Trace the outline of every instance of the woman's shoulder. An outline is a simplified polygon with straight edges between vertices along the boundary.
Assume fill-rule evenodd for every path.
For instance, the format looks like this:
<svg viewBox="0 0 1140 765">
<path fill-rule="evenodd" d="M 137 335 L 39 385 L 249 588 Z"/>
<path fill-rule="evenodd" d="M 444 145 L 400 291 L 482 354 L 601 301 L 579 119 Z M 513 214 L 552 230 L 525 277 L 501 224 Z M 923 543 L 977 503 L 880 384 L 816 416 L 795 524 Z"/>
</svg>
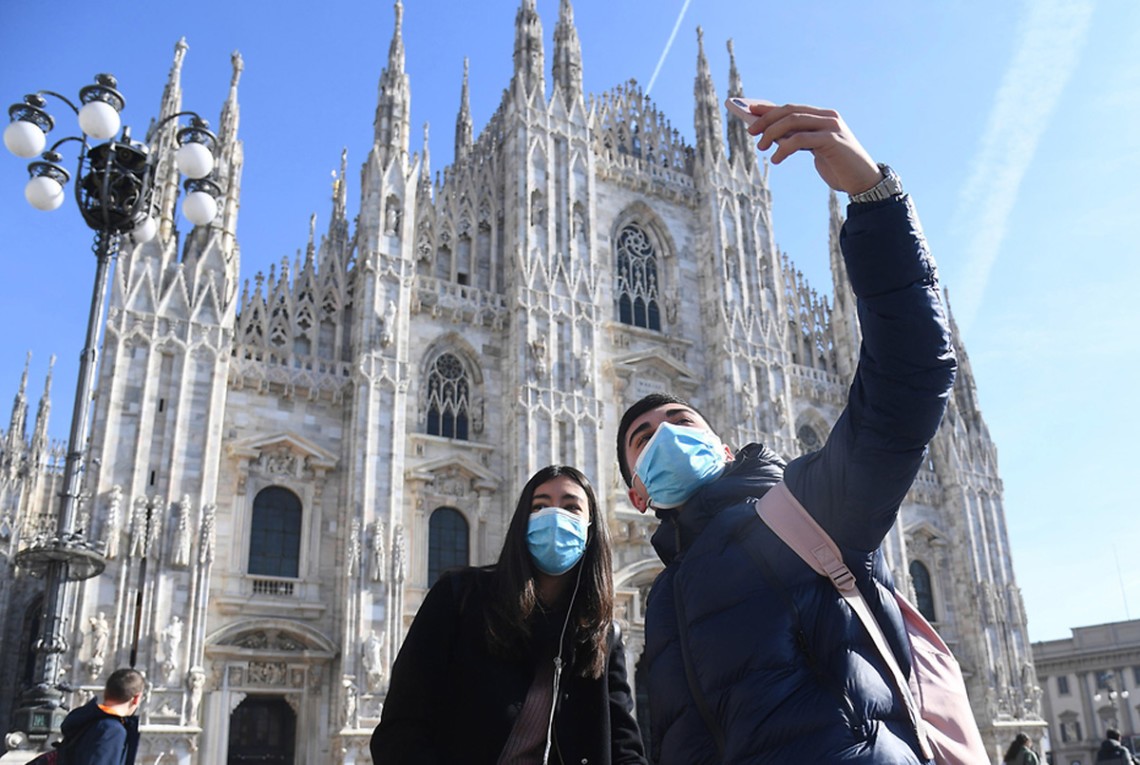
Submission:
<svg viewBox="0 0 1140 765">
<path fill-rule="evenodd" d="M 484 597 L 493 579 L 494 566 L 477 567 L 469 566 L 450 569 L 443 572 L 431 589 L 446 592 L 454 602 L 463 602 L 473 596 Z"/>
</svg>

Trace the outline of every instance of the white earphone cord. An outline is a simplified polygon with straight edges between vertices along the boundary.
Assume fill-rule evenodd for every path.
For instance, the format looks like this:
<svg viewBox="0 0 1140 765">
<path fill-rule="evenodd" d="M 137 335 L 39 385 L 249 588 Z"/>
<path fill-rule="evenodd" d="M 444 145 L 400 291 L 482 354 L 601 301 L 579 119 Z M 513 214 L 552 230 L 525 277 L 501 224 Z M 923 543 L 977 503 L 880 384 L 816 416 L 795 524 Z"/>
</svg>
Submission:
<svg viewBox="0 0 1140 765">
<path fill-rule="evenodd" d="M 584 562 L 580 562 L 574 588 L 565 621 L 559 637 L 558 652 L 554 660 L 555 669 L 554 673 L 552 702 L 548 722 L 544 752 L 542 761 L 543 765 L 548 765 L 552 742 L 552 731 L 556 706 L 557 706 L 562 668 L 562 660 L 561 655 L 565 634 L 572 616 L 573 607 L 579 588 Z"/>
</svg>

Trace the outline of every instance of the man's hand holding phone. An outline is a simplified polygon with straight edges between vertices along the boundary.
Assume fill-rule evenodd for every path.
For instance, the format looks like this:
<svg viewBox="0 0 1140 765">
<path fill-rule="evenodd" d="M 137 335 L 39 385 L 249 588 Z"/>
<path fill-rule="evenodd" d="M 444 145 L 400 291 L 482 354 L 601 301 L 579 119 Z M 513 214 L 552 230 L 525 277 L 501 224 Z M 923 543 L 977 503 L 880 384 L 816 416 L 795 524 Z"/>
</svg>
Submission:
<svg viewBox="0 0 1140 765">
<path fill-rule="evenodd" d="M 837 112 L 810 106 L 791 104 L 780 106 L 765 100 L 731 97 L 725 101 L 728 112 L 748 123 L 748 133 L 759 138 L 757 149 L 765 151 L 777 145 L 770 162 L 777 164 L 798 151 L 808 151 L 813 155 L 817 172 L 831 188 L 853 195 L 869 189 L 881 180 L 882 174 L 874 160 L 862 146 Z"/>
</svg>

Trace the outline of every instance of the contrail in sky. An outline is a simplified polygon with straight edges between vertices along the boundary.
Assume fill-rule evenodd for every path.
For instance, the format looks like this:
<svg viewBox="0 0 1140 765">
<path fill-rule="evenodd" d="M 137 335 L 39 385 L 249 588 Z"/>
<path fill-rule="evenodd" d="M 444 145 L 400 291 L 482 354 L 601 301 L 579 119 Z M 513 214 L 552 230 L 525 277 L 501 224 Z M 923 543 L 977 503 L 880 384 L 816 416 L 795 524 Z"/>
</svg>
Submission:
<svg viewBox="0 0 1140 765">
<path fill-rule="evenodd" d="M 966 247 L 969 258 L 955 308 L 956 319 L 963 328 L 969 325 L 980 307 L 992 267 L 1000 253 L 1009 217 L 1016 203 L 1021 182 L 1033 160 L 1040 137 L 1047 127 L 1063 90 L 1080 58 L 1094 4 L 1092 0 L 1027 0 L 1012 59 L 997 92 L 980 145 L 972 161 L 969 176 L 960 194 L 954 219 L 959 227 L 973 232 Z"/>
<path fill-rule="evenodd" d="M 647 87 L 645 93 L 648 96 L 656 80 L 666 58 L 672 46 L 691 0 L 685 0 L 681 10 L 677 18 L 671 33 L 653 72 Z"/>
</svg>

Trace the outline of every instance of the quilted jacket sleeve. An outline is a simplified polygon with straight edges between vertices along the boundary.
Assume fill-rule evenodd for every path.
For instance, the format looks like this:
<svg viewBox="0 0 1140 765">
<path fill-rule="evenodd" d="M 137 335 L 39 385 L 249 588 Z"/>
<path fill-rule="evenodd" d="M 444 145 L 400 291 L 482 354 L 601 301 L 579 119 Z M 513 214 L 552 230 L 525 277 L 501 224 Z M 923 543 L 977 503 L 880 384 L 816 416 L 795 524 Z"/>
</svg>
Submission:
<svg viewBox="0 0 1140 765">
<path fill-rule="evenodd" d="M 935 266 L 911 200 L 907 196 L 884 202 L 851 206 L 840 240 L 850 283 L 855 294 L 863 341 L 847 404 L 822 449 L 790 463 L 785 475 L 789 487 L 841 547 L 869 552 L 878 547 L 895 520 L 899 506 L 924 461 L 926 447 L 939 426 L 957 369 L 946 316 L 940 299 Z"/>
</svg>

